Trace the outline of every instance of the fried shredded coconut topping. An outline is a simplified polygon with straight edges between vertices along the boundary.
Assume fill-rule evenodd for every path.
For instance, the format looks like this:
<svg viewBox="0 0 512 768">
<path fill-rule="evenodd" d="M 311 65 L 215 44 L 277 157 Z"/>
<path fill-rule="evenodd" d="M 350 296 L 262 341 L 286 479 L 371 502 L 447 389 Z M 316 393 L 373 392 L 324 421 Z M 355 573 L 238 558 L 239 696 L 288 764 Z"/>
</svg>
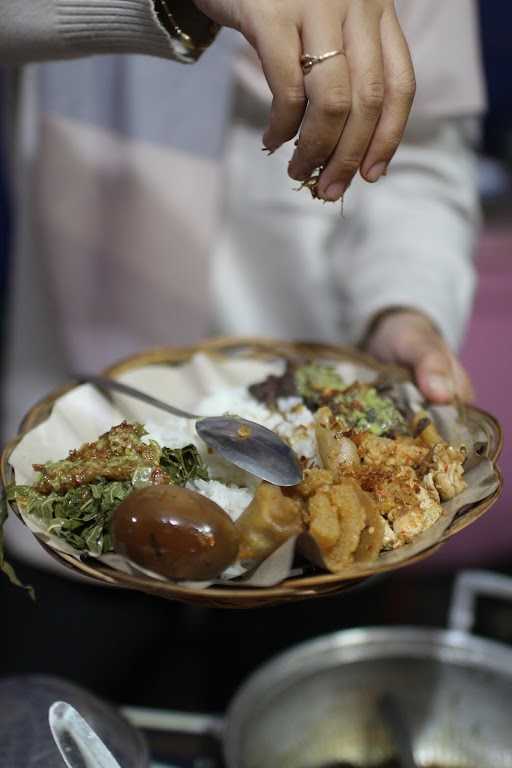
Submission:
<svg viewBox="0 0 512 768">
<path fill-rule="evenodd" d="M 158 467 L 162 449 L 155 443 L 144 443 L 141 439 L 146 432 L 141 424 L 131 424 L 125 421 L 102 435 L 97 441 L 85 444 L 79 449 L 70 451 L 67 459 L 42 465 L 34 465 L 34 469 L 41 474 L 34 487 L 39 493 L 49 495 L 52 491 L 63 493 L 73 488 L 101 480 L 121 481 L 130 479 L 134 471 L 140 467 Z"/>
</svg>

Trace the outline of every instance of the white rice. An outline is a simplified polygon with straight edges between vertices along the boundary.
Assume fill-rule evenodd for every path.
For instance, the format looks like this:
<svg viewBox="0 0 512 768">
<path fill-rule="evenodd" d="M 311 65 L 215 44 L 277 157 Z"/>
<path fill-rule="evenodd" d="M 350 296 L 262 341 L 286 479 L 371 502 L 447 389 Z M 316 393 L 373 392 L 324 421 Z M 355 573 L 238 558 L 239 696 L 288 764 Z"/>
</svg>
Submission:
<svg viewBox="0 0 512 768">
<path fill-rule="evenodd" d="M 315 432 L 314 417 L 310 410 L 303 404 L 301 399 L 297 397 L 278 399 L 278 408 L 284 417 L 275 432 L 289 443 L 299 458 L 306 461 L 307 465 L 319 465 L 319 458 L 317 442 Z"/>
<path fill-rule="evenodd" d="M 268 428 L 274 430 L 282 420 L 279 414 L 273 412 L 264 405 L 254 399 L 245 387 L 236 387 L 219 390 L 201 401 L 198 406 L 198 413 L 204 416 L 218 416 L 230 414 L 251 420 Z"/>
<path fill-rule="evenodd" d="M 161 447 L 165 446 L 171 448 L 182 448 L 187 445 L 194 444 L 200 451 L 204 445 L 195 432 L 194 422 L 185 419 L 181 419 L 172 416 L 168 416 L 158 422 L 147 421 L 144 426 L 148 434 L 143 438 L 145 442 L 152 440 L 156 441 Z"/>
<path fill-rule="evenodd" d="M 186 486 L 191 489 L 197 491 L 217 504 L 228 513 L 232 520 L 236 521 L 251 502 L 254 494 L 249 488 L 241 488 L 234 485 L 227 485 L 221 482 L 214 480 L 207 481 L 201 480 L 196 480 Z"/>
</svg>

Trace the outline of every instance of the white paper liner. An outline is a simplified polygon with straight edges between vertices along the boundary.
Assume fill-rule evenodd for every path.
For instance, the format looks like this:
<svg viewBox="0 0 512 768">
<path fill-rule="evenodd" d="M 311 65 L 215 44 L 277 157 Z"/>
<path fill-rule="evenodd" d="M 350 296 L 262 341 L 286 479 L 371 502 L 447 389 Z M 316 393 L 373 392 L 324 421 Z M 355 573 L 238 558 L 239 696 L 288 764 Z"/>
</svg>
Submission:
<svg viewBox="0 0 512 768">
<path fill-rule="evenodd" d="M 10 463 L 14 470 L 17 484 L 32 484 L 36 477 L 32 464 L 62 459 L 72 449 L 94 440 L 124 419 L 149 424 L 158 424 L 164 432 L 166 425 L 176 425 L 176 418 L 142 402 L 117 394 L 110 400 L 90 385 L 81 385 L 57 400 L 48 419 L 25 436 L 12 453 Z M 412 543 L 382 554 L 372 563 L 353 564 L 337 576 L 344 578 L 355 578 L 378 572 L 427 550 L 439 542 L 457 515 L 467 507 L 492 495 L 498 487 L 499 479 L 492 462 L 475 451 L 474 446 L 488 445 L 490 437 L 483 423 L 477 419 L 461 423 L 456 408 L 438 406 L 430 409 L 430 413 L 443 437 L 453 445 L 464 444 L 468 450 L 465 479 L 469 486 L 454 499 L 443 505 L 445 514 L 429 529 L 417 537 Z M 270 374 L 280 374 L 283 369 L 283 360 L 266 361 L 250 359 L 212 358 L 204 354 L 197 354 L 188 362 L 176 365 L 150 365 L 131 370 L 119 376 L 120 380 L 152 395 L 182 408 L 197 412 L 201 400 L 221 389 L 246 386 L 262 380 Z M 206 588 L 212 584 L 227 584 L 269 588 L 289 577 L 294 559 L 295 539 L 291 539 L 253 570 L 244 569 L 243 564 L 236 564 L 215 582 L 194 582 L 189 586 Z M 60 539 L 47 533 L 38 521 L 27 517 L 20 508 L 22 519 L 34 534 L 52 548 L 80 559 L 83 553 L 79 553 Z M 347 383 L 357 380 L 371 381 L 377 375 L 369 367 L 333 361 Z M 159 580 L 165 579 L 109 553 L 97 559 L 116 570 L 147 575 Z M 423 406 L 421 395 L 411 383 L 396 385 L 413 411 Z M 193 421 L 183 424 L 184 433 L 195 437 Z"/>
</svg>

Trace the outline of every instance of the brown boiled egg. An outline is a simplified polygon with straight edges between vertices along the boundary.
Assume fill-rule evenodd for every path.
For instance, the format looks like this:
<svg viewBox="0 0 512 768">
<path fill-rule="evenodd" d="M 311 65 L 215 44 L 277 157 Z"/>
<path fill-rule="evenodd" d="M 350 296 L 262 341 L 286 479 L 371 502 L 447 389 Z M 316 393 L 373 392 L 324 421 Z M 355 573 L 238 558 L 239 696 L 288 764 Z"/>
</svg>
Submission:
<svg viewBox="0 0 512 768">
<path fill-rule="evenodd" d="M 137 564 L 171 580 L 209 580 L 217 577 L 237 559 L 239 544 L 238 531 L 228 514 L 217 504 L 198 493 L 181 487 L 162 485 L 146 487 L 136 490 L 127 497 L 114 512 L 112 525 L 113 543 L 115 551 Z"/>
</svg>

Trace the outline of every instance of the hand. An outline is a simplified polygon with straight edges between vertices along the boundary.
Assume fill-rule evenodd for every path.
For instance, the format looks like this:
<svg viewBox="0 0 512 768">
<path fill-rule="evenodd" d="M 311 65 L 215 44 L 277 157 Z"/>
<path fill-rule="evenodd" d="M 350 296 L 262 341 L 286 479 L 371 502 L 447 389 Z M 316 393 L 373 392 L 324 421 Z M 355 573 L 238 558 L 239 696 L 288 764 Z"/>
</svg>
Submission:
<svg viewBox="0 0 512 768">
<path fill-rule="evenodd" d="M 414 72 L 408 48 L 395 13 L 393 0 L 241 0 L 195 0 L 196 5 L 216 22 L 239 30 L 256 50 L 274 98 L 270 122 L 263 139 L 265 147 L 272 151 L 299 134 L 298 143 L 289 168 L 290 177 L 300 181 L 309 180 L 317 169 L 322 169 L 316 189 L 317 195 L 326 200 L 340 200 L 358 170 L 367 181 L 374 182 L 384 174 L 402 138 L 415 92 Z M 345 53 L 315 65 L 305 76 L 299 61 L 303 53 L 317 55 L 342 48 Z"/>
<path fill-rule="evenodd" d="M 425 315 L 411 310 L 386 314 L 372 332 L 365 346 L 368 352 L 383 361 L 407 366 L 413 370 L 416 382 L 423 394 L 431 401 L 437 403 L 446 403 L 452 401 L 456 396 L 465 402 L 470 402 L 475 396 L 467 374 L 440 334 Z"/>
</svg>

